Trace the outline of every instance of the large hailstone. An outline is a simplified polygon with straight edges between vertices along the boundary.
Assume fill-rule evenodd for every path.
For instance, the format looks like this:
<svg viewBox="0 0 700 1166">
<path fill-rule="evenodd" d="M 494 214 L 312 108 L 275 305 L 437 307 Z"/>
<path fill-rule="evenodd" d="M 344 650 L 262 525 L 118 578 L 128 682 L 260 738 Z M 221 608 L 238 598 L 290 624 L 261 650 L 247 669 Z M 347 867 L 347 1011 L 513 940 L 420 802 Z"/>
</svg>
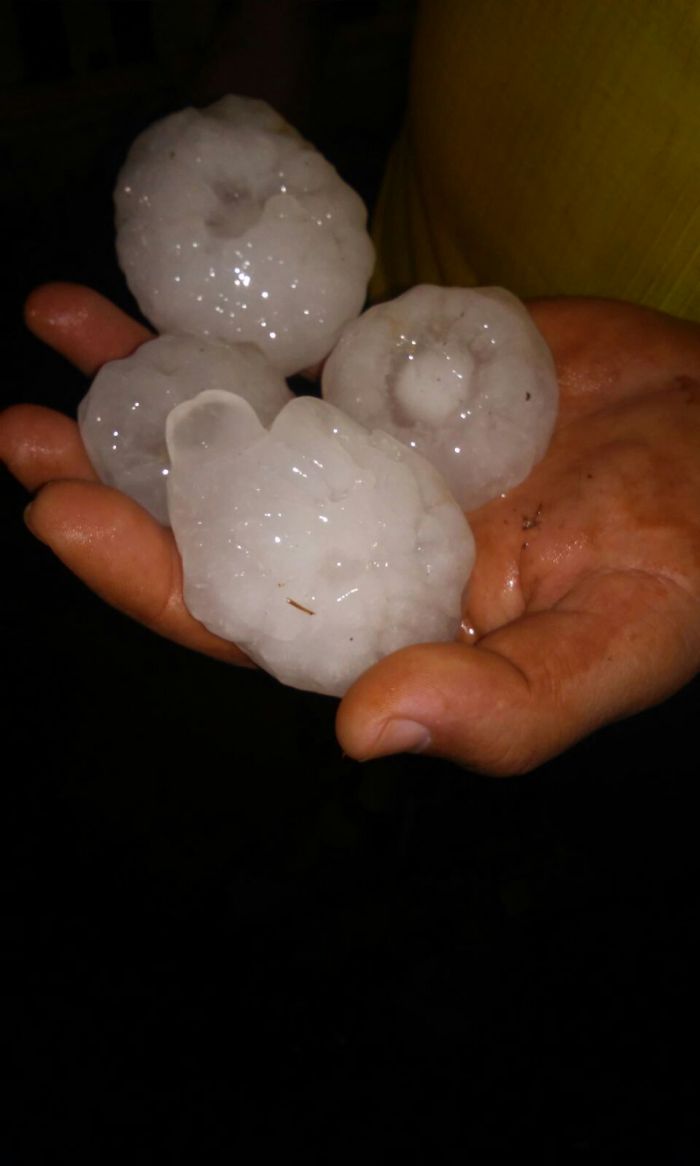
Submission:
<svg viewBox="0 0 700 1166">
<path fill-rule="evenodd" d="M 238 643 L 254 660 L 287 684 L 339 696 L 367 668 L 389 652 L 412 643 L 453 639 L 459 627 L 461 592 L 471 570 L 475 551 L 470 527 L 441 477 L 420 457 L 384 433 L 371 432 L 326 403 L 306 396 L 288 403 L 267 432 L 245 400 L 218 392 L 207 392 L 173 410 L 167 421 L 167 439 L 172 468 L 167 485 L 171 522 L 184 565 L 184 598 L 192 614 L 216 634 Z"/>
<path fill-rule="evenodd" d="M 203 111 L 189 108 L 156 122 L 137 138 L 118 177 L 115 193 L 118 258 L 140 309 L 159 331 L 196 333 L 229 343 L 243 341 L 255 343 L 286 376 L 317 363 L 330 351 L 343 325 L 361 310 L 375 256 L 366 228 L 366 210 L 360 198 L 317 151 L 264 102 L 229 95 Z"/>
<path fill-rule="evenodd" d="M 555 423 L 558 401 L 557 380 L 551 353 L 521 301 L 502 288 L 443 288 L 424 285 L 414 288 L 394 300 L 372 308 L 347 326 L 323 370 L 323 396 L 370 428 L 382 428 L 427 457 L 441 472 L 466 510 L 473 509 L 522 481 L 546 451 Z"/>
<path fill-rule="evenodd" d="M 284 379 L 251 344 L 227 346 L 188 336 L 163 336 L 141 345 L 129 358 L 112 361 L 102 367 L 79 406 L 78 417 L 82 439 L 91 462 L 101 480 L 134 498 L 161 522 L 168 524 L 166 488 L 169 464 L 165 438 L 165 421 L 172 408 L 208 389 L 232 392 L 250 401 L 263 424 L 268 425 L 292 396 Z"/>
</svg>

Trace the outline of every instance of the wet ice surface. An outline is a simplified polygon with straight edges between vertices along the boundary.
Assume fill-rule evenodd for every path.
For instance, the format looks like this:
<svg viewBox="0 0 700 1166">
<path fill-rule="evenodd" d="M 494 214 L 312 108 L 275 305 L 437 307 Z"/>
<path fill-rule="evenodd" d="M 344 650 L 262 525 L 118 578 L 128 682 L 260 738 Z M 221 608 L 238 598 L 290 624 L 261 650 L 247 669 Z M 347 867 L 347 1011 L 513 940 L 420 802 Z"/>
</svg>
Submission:
<svg viewBox="0 0 700 1166">
<path fill-rule="evenodd" d="M 323 371 L 323 396 L 370 428 L 382 428 L 424 455 L 438 468 L 465 509 L 473 509 L 524 480 L 546 451 L 557 415 L 558 387 L 551 353 L 520 300 L 502 288 L 443 288 L 424 285 L 371 309 L 346 326 Z"/>
<path fill-rule="evenodd" d="M 246 98 L 228 97 L 203 111 L 188 109 L 157 122 L 135 140 L 115 190 L 118 258 L 143 312 L 161 332 L 193 333 L 201 338 L 166 336 L 102 370 L 80 409 L 81 432 L 101 479 L 132 495 L 164 523 L 169 516 L 183 561 L 185 601 L 192 614 L 214 632 L 239 644 L 251 657 L 285 683 L 340 696 L 362 672 L 386 654 L 409 644 L 453 639 L 460 625 L 460 598 L 474 561 L 474 540 L 461 508 L 472 509 L 523 480 L 547 448 L 558 408 L 553 359 L 522 304 L 502 288 L 456 289 L 420 287 L 359 317 L 373 261 L 364 205 L 327 162 L 267 105 Z M 331 351 L 323 376 L 324 401 L 291 398 L 282 376 L 317 363 Z M 261 349 L 278 370 L 275 374 L 251 345 Z"/>
<path fill-rule="evenodd" d="M 184 566 L 186 604 L 193 615 L 214 632 L 240 645 L 253 659 L 288 685 L 340 696 L 364 670 L 391 651 L 418 642 L 453 639 L 459 627 L 461 593 L 474 561 L 474 543 L 467 521 L 439 475 L 422 458 L 384 433 L 369 431 L 328 404 L 309 397 L 293 399 L 266 431 L 246 402 L 230 394 L 208 392 L 172 411 L 167 421 L 167 441 L 172 467 L 168 482 L 170 517 Z"/>
<path fill-rule="evenodd" d="M 169 464 L 165 438 L 165 421 L 172 408 L 206 390 L 223 390 L 240 395 L 252 404 L 264 425 L 268 425 L 292 396 L 284 379 L 251 344 L 227 346 L 188 336 L 162 336 L 139 347 L 130 357 L 103 365 L 77 411 L 81 435 L 93 467 L 101 480 L 134 498 L 161 522 L 168 525 L 166 486 Z"/>
<path fill-rule="evenodd" d="M 205 110 L 186 109 L 153 124 L 136 139 L 118 178 L 115 191 L 118 258 L 139 306 L 158 331 L 196 333 L 227 342 L 249 341 L 256 344 L 286 376 L 317 363 L 330 351 L 343 324 L 361 311 L 375 256 L 366 228 L 366 210 L 359 196 L 341 180 L 334 168 L 264 102 L 229 95 Z"/>
</svg>

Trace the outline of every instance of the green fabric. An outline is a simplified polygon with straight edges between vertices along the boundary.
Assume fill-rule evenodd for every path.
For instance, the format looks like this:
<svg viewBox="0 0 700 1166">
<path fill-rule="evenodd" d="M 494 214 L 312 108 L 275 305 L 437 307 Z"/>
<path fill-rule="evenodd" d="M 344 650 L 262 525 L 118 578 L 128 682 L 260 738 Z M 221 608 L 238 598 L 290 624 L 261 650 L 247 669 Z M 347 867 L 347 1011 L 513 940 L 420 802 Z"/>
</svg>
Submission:
<svg viewBox="0 0 700 1166">
<path fill-rule="evenodd" d="M 391 159 L 374 221 L 379 260 L 373 295 L 386 295 L 417 282 L 502 284 L 522 296 L 578 294 L 620 297 L 700 321 L 700 2 L 679 0 L 425 0 L 418 13 L 407 124 Z"/>
</svg>

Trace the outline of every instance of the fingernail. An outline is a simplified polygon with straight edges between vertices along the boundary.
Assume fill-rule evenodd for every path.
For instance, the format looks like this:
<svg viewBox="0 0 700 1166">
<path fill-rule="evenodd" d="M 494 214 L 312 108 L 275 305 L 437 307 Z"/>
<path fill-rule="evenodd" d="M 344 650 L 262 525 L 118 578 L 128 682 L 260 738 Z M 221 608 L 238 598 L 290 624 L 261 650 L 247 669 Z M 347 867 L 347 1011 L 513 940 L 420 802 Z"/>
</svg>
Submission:
<svg viewBox="0 0 700 1166">
<path fill-rule="evenodd" d="M 396 753 L 409 752 L 419 753 L 424 751 L 431 744 L 431 735 L 427 728 L 419 723 L 408 719 L 390 719 L 384 726 L 377 738 L 372 748 L 371 757 L 378 757 Z"/>
<path fill-rule="evenodd" d="M 32 511 L 33 502 L 30 502 L 25 508 L 23 512 L 23 519 L 26 525 L 31 529 L 29 521 L 30 515 L 31 509 Z"/>
</svg>

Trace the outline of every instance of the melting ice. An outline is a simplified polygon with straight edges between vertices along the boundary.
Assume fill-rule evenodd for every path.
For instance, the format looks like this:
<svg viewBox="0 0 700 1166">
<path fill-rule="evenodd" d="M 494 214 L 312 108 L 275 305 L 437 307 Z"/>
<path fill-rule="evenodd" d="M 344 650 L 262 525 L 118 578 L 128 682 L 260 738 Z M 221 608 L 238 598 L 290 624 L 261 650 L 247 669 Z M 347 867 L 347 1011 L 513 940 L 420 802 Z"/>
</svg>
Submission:
<svg viewBox="0 0 700 1166">
<path fill-rule="evenodd" d="M 365 669 L 394 649 L 420 642 L 453 639 L 460 625 L 461 594 L 474 562 L 474 540 L 461 508 L 472 509 L 521 481 L 545 451 L 556 417 L 557 389 L 551 354 L 520 301 L 502 289 L 417 288 L 352 320 L 361 309 L 373 260 L 363 203 L 324 159 L 263 102 L 228 96 L 205 111 L 186 109 L 149 127 L 133 144 L 115 189 L 118 258 L 142 310 L 160 331 L 195 335 L 162 337 L 101 370 L 79 411 L 82 436 L 99 477 L 136 498 L 163 523 L 170 519 L 183 560 L 185 600 L 192 614 L 214 632 L 235 642 L 284 683 L 340 696 Z M 291 397 L 282 376 L 314 364 L 331 352 L 323 376 L 324 401 Z"/>
<path fill-rule="evenodd" d="M 287 684 L 340 696 L 364 670 L 391 651 L 418 642 L 453 639 L 460 625 L 461 593 L 474 561 L 474 541 L 465 517 L 438 473 L 421 457 L 383 432 L 368 430 L 327 403 L 310 397 L 296 398 L 283 409 L 266 431 L 248 403 L 233 395 L 210 390 L 173 410 L 167 421 L 167 441 L 171 464 L 168 487 L 171 524 L 183 559 L 186 603 L 193 615 L 215 633 L 236 642 L 257 662 Z"/>
<path fill-rule="evenodd" d="M 384 429 L 428 458 L 442 472 L 460 503 L 470 511 L 522 481 L 545 452 L 555 424 L 559 391 L 551 352 L 521 301 L 502 288 L 445 288 L 422 285 L 373 308 L 346 326 L 323 371 L 323 397 L 370 427 Z"/>
<path fill-rule="evenodd" d="M 252 404 L 264 424 L 268 424 L 292 396 L 283 377 L 252 344 L 228 346 L 189 336 L 162 336 L 139 347 L 129 358 L 108 362 L 98 373 L 77 411 L 81 435 L 93 467 L 101 480 L 131 496 L 164 524 L 168 524 L 166 485 L 169 467 L 165 436 L 166 417 L 172 408 L 205 390 L 220 389 L 240 395 Z"/>
<path fill-rule="evenodd" d="M 160 332 L 190 332 L 231 343 L 243 341 L 256 344 L 286 376 L 316 363 L 330 351 L 342 326 L 362 309 L 375 254 L 367 232 L 365 204 L 323 157 L 264 102 L 229 95 L 205 110 L 185 109 L 151 125 L 134 142 L 118 178 L 115 192 L 118 259 L 142 311 Z"/>
</svg>

